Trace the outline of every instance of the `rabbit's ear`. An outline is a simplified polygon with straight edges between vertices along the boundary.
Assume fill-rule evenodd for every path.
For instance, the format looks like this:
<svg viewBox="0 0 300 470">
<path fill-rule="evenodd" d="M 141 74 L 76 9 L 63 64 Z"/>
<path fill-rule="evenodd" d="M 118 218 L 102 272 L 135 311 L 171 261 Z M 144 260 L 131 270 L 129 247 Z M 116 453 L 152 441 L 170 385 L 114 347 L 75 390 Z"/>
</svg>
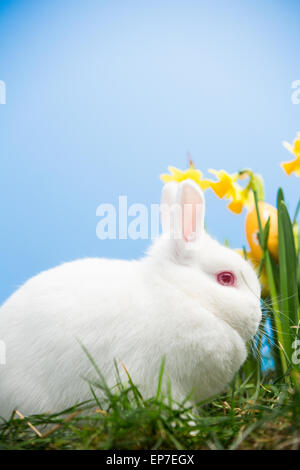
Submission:
<svg viewBox="0 0 300 470">
<path fill-rule="evenodd" d="M 179 206 L 180 210 L 175 213 L 175 225 L 178 238 L 187 242 L 195 242 L 199 240 L 204 232 L 205 202 L 204 194 L 198 185 L 193 180 L 186 180 L 179 184 L 179 190 L 177 196 L 177 203 Z"/>
<path fill-rule="evenodd" d="M 171 232 L 171 213 L 172 207 L 177 201 L 177 196 L 179 184 L 175 182 L 170 182 L 165 184 L 162 190 L 160 210 L 161 216 L 162 232 L 165 234 Z"/>
</svg>

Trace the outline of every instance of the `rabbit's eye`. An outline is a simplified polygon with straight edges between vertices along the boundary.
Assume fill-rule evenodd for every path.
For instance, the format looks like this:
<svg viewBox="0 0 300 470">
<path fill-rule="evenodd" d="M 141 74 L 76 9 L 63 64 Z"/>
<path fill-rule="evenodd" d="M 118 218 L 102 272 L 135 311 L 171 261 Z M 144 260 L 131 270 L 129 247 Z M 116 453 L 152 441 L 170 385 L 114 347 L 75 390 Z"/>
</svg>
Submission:
<svg viewBox="0 0 300 470">
<path fill-rule="evenodd" d="M 217 279 L 218 283 L 224 286 L 234 286 L 236 282 L 236 280 L 235 276 L 232 272 L 228 271 L 224 271 L 217 274 Z"/>
</svg>

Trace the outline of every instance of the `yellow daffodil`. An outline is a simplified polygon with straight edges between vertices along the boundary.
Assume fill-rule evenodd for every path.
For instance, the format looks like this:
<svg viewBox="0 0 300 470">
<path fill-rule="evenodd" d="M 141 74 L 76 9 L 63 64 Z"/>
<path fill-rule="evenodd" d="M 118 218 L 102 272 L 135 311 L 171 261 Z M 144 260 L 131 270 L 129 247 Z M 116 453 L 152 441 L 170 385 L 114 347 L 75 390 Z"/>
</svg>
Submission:
<svg viewBox="0 0 300 470">
<path fill-rule="evenodd" d="M 293 160 L 286 162 L 282 162 L 281 165 L 286 174 L 289 175 L 294 172 L 298 176 L 300 176 L 300 132 L 299 132 L 296 137 L 294 141 L 293 145 L 285 141 L 283 142 L 283 146 L 293 154 L 296 158 Z"/>
<path fill-rule="evenodd" d="M 164 174 L 160 175 L 161 180 L 166 183 L 174 181 L 179 183 L 187 179 L 190 179 L 196 182 L 200 186 L 202 190 L 208 189 L 210 185 L 210 181 L 203 179 L 202 172 L 196 169 L 192 161 L 190 161 L 190 167 L 184 171 L 172 166 L 168 167 L 170 174 Z"/>
<path fill-rule="evenodd" d="M 242 212 L 243 208 L 243 202 L 241 200 L 238 200 L 230 202 L 227 206 L 230 211 L 236 214 L 240 214 Z"/>
<path fill-rule="evenodd" d="M 228 174 L 225 170 L 221 170 L 217 171 L 217 170 L 210 169 L 209 172 L 215 175 L 220 181 L 210 183 L 210 186 L 219 198 L 223 198 L 223 197 L 228 195 L 233 197 L 236 193 L 236 189 L 235 185 L 238 178 L 238 172 L 232 175 Z"/>
<path fill-rule="evenodd" d="M 228 209 L 237 214 L 241 213 L 243 207 L 250 207 L 252 203 L 252 192 L 250 191 L 250 187 L 249 183 L 244 189 L 236 181 L 245 177 L 239 173 L 229 174 L 224 170 L 217 171 L 212 169 L 208 170 L 215 175 L 220 181 L 210 183 L 210 186 L 217 195 L 218 197 L 223 198 L 229 199 L 232 201 L 227 205 Z"/>
<path fill-rule="evenodd" d="M 232 202 L 229 203 L 227 207 L 233 212 L 237 214 L 241 213 L 241 212 L 244 207 L 248 209 L 252 207 L 253 203 L 253 194 L 251 190 L 250 186 L 244 187 L 246 188 L 242 188 L 237 184 L 236 183 L 235 194 L 232 201 Z"/>
</svg>

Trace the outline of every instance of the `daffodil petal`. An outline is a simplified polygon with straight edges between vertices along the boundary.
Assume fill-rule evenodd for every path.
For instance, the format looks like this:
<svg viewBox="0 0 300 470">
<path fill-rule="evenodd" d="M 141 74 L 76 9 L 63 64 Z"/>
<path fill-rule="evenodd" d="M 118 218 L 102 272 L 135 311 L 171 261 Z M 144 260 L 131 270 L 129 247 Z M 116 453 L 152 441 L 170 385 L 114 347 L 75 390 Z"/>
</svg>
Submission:
<svg viewBox="0 0 300 470">
<path fill-rule="evenodd" d="M 221 171 L 216 170 L 212 169 L 208 169 L 209 172 L 215 175 L 220 178 L 219 175 L 221 172 Z"/>
<path fill-rule="evenodd" d="M 237 214 L 239 214 L 241 213 L 243 208 L 243 204 L 242 201 L 233 201 L 227 205 L 228 209 Z"/>
<path fill-rule="evenodd" d="M 283 141 L 282 144 L 286 149 L 292 153 L 294 153 L 294 149 L 293 145 L 286 141 Z"/>
<path fill-rule="evenodd" d="M 211 184 L 211 181 L 209 180 L 201 180 L 199 183 L 200 188 L 203 190 L 205 190 L 209 188 Z"/>
<path fill-rule="evenodd" d="M 226 171 L 222 169 L 220 170 L 209 169 L 208 171 L 216 176 L 220 179 L 227 178 L 232 179 L 232 176 L 234 175 L 229 175 Z"/>
<path fill-rule="evenodd" d="M 173 175 L 167 174 L 161 174 L 160 177 L 161 180 L 165 183 L 171 182 L 172 181 L 176 181 L 175 177 Z"/>
<path fill-rule="evenodd" d="M 295 155 L 300 156 L 300 140 L 295 140 L 294 147 L 294 151 Z"/>
<path fill-rule="evenodd" d="M 218 197 L 222 199 L 228 192 L 231 188 L 230 182 L 229 184 L 228 181 L 220 180 L 222 181 L 216 182 L 212 182 L 211 181 L 210 186 Z"/>
<path fill-rule="evenodd" d="M 184 172 L 177 168 L 172 166 L 169 166 L 168 168 L 169 172 L 175 176 L 175 177 L 179 179 L 177 180 L 181 179 L 184 173 Z"/>
<path fill-rule="evenodd" d="M 297 159 L 297 162 L 295 170 L 295 174 L 298 176 L 300 176 L 300 155 Z"/>
<path fill-rule="evenodd" d="M 184 171 L 170 165 L 168 168 L 170 174 L 164 174 L 160 175 L 160 179 L 165 183 L 174 181 L 179 183 L 185 180 L 190 179 L 196 182 L 203 190 L 208 188 L 211 183 L 207 180 L 202 180 L 202 172 L 192 167 L 191 167 Z"/>
<path fill-rule="evenodd" d="M 281 165 L 284 170 L 285 171 L 287 175 L 289 175 L 293 172 L 299 169 L 297 167 L 298 159 L 297 157 L 296 159 L 288 162 L 282 162 Z"/>
</svg>

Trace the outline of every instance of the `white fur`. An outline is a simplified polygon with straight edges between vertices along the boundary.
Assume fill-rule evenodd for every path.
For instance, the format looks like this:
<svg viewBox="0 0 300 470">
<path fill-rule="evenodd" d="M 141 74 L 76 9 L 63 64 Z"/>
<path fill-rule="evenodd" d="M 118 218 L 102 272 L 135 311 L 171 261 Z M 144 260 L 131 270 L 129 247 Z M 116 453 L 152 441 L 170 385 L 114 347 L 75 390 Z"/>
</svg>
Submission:
<svg viewBox="0 0 300 470">
<path fill-rule="evenodd" d="M 171 212 L 171 225 L 166 222 L 166 212 L 162 212 L 163 235 L 151 248 L 147 256 L 137 261 L 97 259 L 84 259 L 64 264 L 39 274 L 28 281 L 4 303 L 0 310 L 0 339 L 6 342 L 7 365 L 0 365 L 0 416 L 8 417 L 15 407 L 25 415 L 42 412 L 56 412 L 92 397 L 86 378 L 95 378 L 94 368 L 83 351 L 79 341 L 85 346 L 98 365 L 110 386 L 115 384 L 114 359 L 125 364 L 134 381 L 146 397 L 155 393 L 162 356 L 166 356 L 166 375 L 171 378 L 173 397 L 179 400 L 193 392 L 193 401 L 203 400 L 223 390 L 246 358 L 246 342 L 256 332 L 261 316 L 259 297 L 260 293 L 259 284 L 253 269 L 235 252 L 219 244 L 204 232 L 204 196 L 195 184 L 189 180 L 177 185 L 165 185 L 162 203 L 170 207 L 175 201 L 182 209 L 189 203 L 191 211 L 183 209 L 183 222 L 180 236 L 176 239 L 175 232 L 180 233 L 181 219 L 176 212 Z M 227 287 L 217 284 L 215 274 L 223 270 L 233 270 L 237 277 L 237 287 Z"/>
</svg>

